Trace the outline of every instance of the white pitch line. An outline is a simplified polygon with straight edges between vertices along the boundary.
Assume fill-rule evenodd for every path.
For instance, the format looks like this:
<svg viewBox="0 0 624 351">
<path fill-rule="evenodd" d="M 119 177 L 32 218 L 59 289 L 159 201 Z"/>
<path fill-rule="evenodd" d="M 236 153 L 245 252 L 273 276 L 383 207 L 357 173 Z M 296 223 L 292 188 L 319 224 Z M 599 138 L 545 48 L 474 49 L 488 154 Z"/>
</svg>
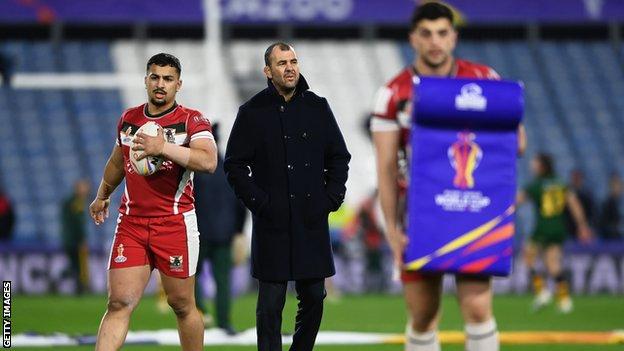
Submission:
<svg viewBox="0 0 624 351">
<path fill-rule="evenodd" d="M 77 346 L 78 342 L 76 339 L 64 334 L 57 334 L 49 336 L 39 335 L 34 335 L 18 334 L 11 337 L 12 347 L 23 347 L 27 346 L 34 347 L 65 346 Z"/>
<path fill-rule="evenodd" d="M 401 335 L 376 333 L 348 332 L 320 331 L 316 340 L 316 345 L 334 345 L 379 344 L 386 343 L 388 339 L 399 337 Z M 253 346 L 257 343 L 256 329 L 252 328 L 244 331 L 234 336 L 228 336 L 225 332 L 220 329 L 210 329 L 205 331 L 204 338 L 204 346 L 228 345 Z M 155 344 L 162 345 L 179 346 L 179 338 L 177 330 L 173 329 L 162 329 L 164 330 L 144 331 L 130 331 L 127 336 L 125 345 L 137 344 Z M 59 346 L 78 345 L 78 340 L 64 334 L 57 334 L 50 336 L 31 335 L 19 334 L 12 337 L 12 343 L 14 347 L 55 346 Z M 292 336 L 282 336 L 283 344 L 292 344 Z"/>
<path fill-rule="evenodd" d="M 596 345 L 615 344 L 624 344 L 624 333 L 620 330 L 608 332 L 592 331 L 526 331 L 500 332 L 502 344 L 559 344 L 563 345 L 574 344 L 592 344 Z M 316 340 L 316 345 L 402 344 L 405 337 L 401 334 L 352 332 L 320 331 Z M 57 333 L 49 336 L 28 334 L 19 334 L 12 337 L 13 347 L 41 347 L 60 346 L 93 345 L 95 341 L 95 336 L 79 337 L 71 337 L 65 334 Z M 130 331 L 127 336 L 125 345 L 139 345 L 150 344 L 174 346 L 179 346 L 179 339 L 177 329 L 165 329 L 150 331 Z M 204 336 L 204 346 L 223 346 L 227 345 L 256 346 L 256 331 L 253 327 L 234 336 L 229 336 L 219 329 L 206 330 Z M 464 344 L 464 334 L 460 331 L 441 331 L 440 336 L 442 344 Z M 292 343 L 292 336 L 282 336 L 282 342 L 287 345 Z"/>
</svg>

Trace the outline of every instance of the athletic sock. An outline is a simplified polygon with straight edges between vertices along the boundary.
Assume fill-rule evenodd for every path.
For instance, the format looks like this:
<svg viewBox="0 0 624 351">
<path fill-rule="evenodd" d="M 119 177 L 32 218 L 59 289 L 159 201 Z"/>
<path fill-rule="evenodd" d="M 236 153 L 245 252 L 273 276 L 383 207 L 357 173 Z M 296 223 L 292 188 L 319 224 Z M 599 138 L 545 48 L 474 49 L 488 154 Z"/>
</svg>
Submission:
<svg viewBox="0 0 624 351">
<path fill-rule="evenodd" d="M 558 301 L 565 299 L 570 297 L 568 280 L 565 274 L 561 273 L 555 277 L 556 285 L 556 296 Z"/>
<path fill-rule="evenodd" d="M 533 288 L 535 295 L 539 295 L 542 291 L 544 288 L 544 279 L 541 274 L 539 274 L 536 270 L 532 269 L 530 271 L 530 275 L 532 280 Z"/>
<path fill-rule="evenodd" d="M 406 329 L 406 334 L 405 351 L 440 351 L 441 349 L 440 344 L 438 338 L 437 331 L 431 331 L 423 333 L 419 333 L 413 330 L 410 322 Z"/>
<path fill-rule="evenodd" d="M 494 319 L 493 318 L 488 321 L 481 323 L 467 324 L 465 325 L 466 339 L 466 351 L 499 351 L 499 343 L 497 327 Z"/>
</svg>

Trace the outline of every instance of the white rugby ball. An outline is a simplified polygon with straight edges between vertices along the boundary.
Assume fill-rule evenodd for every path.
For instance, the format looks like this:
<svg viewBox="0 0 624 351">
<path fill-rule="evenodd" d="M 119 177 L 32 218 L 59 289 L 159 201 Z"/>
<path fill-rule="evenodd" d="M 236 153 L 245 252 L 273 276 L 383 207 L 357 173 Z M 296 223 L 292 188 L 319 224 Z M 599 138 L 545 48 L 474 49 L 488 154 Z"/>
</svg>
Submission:
<svg viewBox="0 0 624 351">
<path fill-rule="evenodd" d="M 136 160 L 143 154 L 143 151 L 134 151 L 131 149 L 135 146 L 134 139 L 138 133 L 143 133 L 150 136 L 157 136 L 160 126 L 156 123 L 152 121 L 149 121 L 143 125 L 136 131 L 132 140 L 129 152 L 129 159 L 132 167 L 137 174 L 144 176 L 148 176 L 158 171 L 163 163 L 163 158 L 161 157 L 149 156 L 140 160 Z"/>
</svg>

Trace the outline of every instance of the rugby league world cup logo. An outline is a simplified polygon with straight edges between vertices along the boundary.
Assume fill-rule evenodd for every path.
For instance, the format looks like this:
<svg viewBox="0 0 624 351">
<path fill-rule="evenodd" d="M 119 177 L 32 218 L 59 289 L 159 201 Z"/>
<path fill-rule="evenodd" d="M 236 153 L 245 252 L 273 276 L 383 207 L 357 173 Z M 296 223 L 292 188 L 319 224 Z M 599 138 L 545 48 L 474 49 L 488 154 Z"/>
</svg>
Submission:
<svg viewBox="0 0 624 351">
<path fill-rule="evenodd" d="M 479 145 L 474 141 L 476 138 L 475 133 L 467 132 L 459 132 L 457 136 L 458 140 L 449 147 L 447 153 L 451 166 L 455 169 L 456 173 L 453 182 L 454 186 L 461 189 L 470 189 L 474 187 L 475 183 L 473 175 L 474 172 L 479 165 L 483 155 L 483 153 Z"/>
</svg>

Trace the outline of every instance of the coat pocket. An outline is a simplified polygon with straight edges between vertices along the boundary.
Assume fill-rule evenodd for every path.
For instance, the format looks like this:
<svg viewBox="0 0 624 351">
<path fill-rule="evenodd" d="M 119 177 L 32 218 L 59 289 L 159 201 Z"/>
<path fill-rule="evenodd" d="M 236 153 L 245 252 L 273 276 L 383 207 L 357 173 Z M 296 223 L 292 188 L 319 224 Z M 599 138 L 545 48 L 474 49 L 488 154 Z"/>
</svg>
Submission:
<svg viewBox="0 0 624 351">
<path fill-rule="evenodd" d="M 310 229 L 322 229 L 327 227 L 328 221 L 328 215 L 330 211 L 330 205 L 331 201 L 328 197 L 324 191 L 312 195 L 308 199 L 305 213 L 304 222 L 305 226 Z"/>
<path fill-rule="evenodd" d="M 270 197 L 268 197 L 265 204 L 263 205 L 255 215 L 256 222 L 254 223 L 266 228 L 267 227 L 274 227 L 273 220 L 273 216 L 272 205 Z"/>
</svg>

